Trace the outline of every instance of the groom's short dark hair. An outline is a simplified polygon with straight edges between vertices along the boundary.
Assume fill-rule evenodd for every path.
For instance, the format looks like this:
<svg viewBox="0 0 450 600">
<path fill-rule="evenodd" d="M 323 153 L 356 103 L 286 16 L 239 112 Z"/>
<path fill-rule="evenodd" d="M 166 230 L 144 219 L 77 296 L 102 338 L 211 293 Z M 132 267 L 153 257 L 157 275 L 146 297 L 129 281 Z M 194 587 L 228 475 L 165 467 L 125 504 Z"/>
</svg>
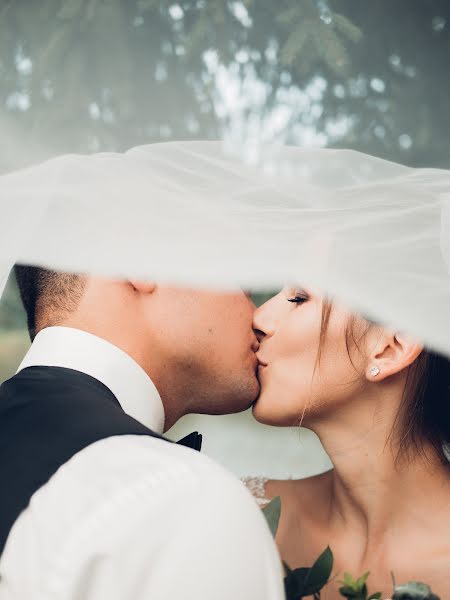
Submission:
<svg viewBox="0 0 450 600">
<path fill-rule="evenodd" d="M 76 309 L 83 293 L 85 284 L 85 277 L 81 275 L 54 271 L 40 267 L 24 265 L 15 265 L 14 270 L 22 302 L 26 313 L 28 330 L 32 341 L 39 330 L 49 326 L 60 324 L 65 317 Z"/>
</svg>

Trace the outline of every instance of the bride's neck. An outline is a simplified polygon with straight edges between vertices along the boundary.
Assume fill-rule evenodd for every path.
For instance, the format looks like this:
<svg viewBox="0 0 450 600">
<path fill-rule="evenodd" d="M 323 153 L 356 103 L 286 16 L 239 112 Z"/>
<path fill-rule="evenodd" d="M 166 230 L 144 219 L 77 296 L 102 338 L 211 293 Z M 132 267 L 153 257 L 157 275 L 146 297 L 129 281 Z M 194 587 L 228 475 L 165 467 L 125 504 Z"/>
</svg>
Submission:
<svg viewBox="0 0 450 600">
<path fill-rule="evenodd" d="M 392 391 L 377 398 L 359 398 L 355 405 L 341 409 L 329 419 L 322 419 L 312 427 L 318 435 L 334 466 L 329 479 L 330 500 L 329 525 L 364 534 L 364 538 L 379 544 L 394 525 L 397 532 L 403 528 L 411 528 L 411 517 L 422 520 L 431 519 L 448 503 L 450 483 L 450 471 L 443 465 L 429 444 L 424 443 L 423 450 L 403 460 L 397 450 L 407 450 L 396 445 L 391 433 L 401 398 L 392 398 Z"/>
</svg>

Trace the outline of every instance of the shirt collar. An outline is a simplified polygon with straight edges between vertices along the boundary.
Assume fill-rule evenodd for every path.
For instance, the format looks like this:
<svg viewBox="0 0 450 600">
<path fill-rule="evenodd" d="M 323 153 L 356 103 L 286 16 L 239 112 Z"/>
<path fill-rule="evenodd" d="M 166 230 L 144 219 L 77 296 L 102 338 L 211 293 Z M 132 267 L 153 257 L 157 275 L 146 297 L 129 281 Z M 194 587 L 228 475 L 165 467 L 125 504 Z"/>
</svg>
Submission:
<svg viewBox="0 0 450 600">
<path fill-rule="evenodd" d="M 148 375 L 129 355 L 116 346 L 97 336 L 75 328 L 56 326 L 43 329 L 37 334 L 18 371 L 31 366 L 51 366 L 68 368 L 82 372 L 96 379 L 108 387 L 117 399 L 125 413 L 139 421 L 156 433 L 163 434 L 165 420 L 164 409 L 159 393 Z"/>
</svg>

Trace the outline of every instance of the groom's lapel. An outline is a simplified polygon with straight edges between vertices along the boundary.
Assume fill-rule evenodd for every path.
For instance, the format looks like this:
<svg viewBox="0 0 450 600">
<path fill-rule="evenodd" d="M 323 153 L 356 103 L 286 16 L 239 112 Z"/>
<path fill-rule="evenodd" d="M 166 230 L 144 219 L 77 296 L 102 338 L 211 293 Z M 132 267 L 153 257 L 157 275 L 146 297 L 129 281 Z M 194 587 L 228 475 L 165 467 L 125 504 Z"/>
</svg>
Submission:
<svg viewBox="0 0 450 600">
<path fill-rule="evenodd" d="M 202 435 L 197 432 L 192 432 L 192 433 L 183 438 L 176 443 L 184 446 L 191 448 L 195 450 L 200 451 L 202 446 Z"/>
</svg>

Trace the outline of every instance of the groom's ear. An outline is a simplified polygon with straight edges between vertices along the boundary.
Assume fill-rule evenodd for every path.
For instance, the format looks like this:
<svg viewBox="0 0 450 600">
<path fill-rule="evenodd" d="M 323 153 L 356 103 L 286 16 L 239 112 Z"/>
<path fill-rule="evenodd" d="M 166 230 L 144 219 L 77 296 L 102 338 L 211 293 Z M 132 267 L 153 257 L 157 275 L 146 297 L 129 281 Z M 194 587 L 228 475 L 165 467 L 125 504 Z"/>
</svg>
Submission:
<svg viewBox="0 0 450 600">
<path fill-rule="evenodd" d="M 143 294 L 149 294 L 153 293 L 156 288 L 156 283 L 154 282 L 143 281 L 139 280 L 136 280 L 132 279 L 134 280 L 129 280 L 129 282 L 135 291 L 140 293 Z"/>
</svg>

